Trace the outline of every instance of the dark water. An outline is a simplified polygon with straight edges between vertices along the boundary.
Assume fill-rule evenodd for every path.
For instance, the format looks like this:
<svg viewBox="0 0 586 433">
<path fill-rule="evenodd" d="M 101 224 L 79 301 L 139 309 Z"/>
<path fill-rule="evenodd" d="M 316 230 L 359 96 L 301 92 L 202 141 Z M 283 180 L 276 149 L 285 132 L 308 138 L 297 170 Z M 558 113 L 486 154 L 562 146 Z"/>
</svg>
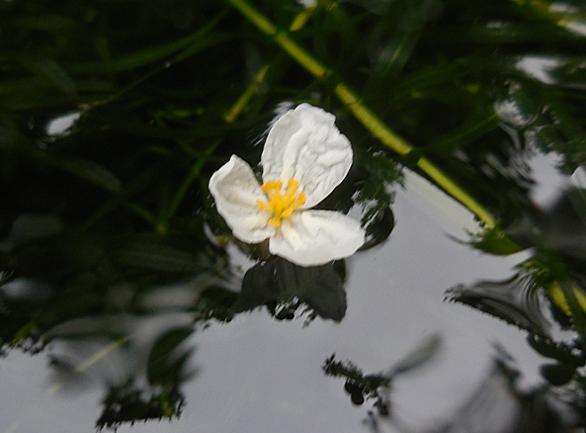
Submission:
<svg viewBox="0 0 586 433">
<path fill-rule="evenodd" d="M 0 210 L 0 433 L 78 433 L 99 429 L 123 432 L 247 432 L 550 433 L 583 431 L 586 420 L 586 303 L 580 304 L 586 284 L 586 14 L 582 2 L 500 1 L 496 2 L 424 1 L 321 2 L 293 39 L 330 69 L 328 77 L 313 78 L 307 67 L 235 9 L 239 2 L 146 1 L 139 9 L 135 3 L 13 1 L 0 2 L 0 176 L 3 205 Z M 302 268 L 235 239 L 216 209 L 207 187 L 210 176 L 235 153 L 257 168 L 266 129 L 278 106 L 308 101 L 337 115 L 336 125 L 351 140 L 355 161 L 347 178 L 321 206 L 359 218 L 368 238 L 364 248 L 351 257 L 317 267 Z M 384 147 L 335 91 L 340 82 L 350 83 L 363 103 L 414 146 L 407 156 Z M 476 199 L 497 221 L 493 229 L 439 188 L 418 162 L 430 159 L 460 188 Z M 254 2 L 279 28 L 286 29 L 302 8 L 294 2 Z M 231 118 L 240 96 L 249 97 Z"/>
<path fill-rule="evenodd" d="M 415 431 L 428 431 L 434 425 L 459 421 L 453 417 L 479 388 L 487 394 L 472 423 L 474 431 L 506 431 L 515 423 L 521 404 L 516 405 L 515 393 L 529 392 L 547 384 L 539 370 L 549 362 L 526 343 L 527 332 L 462 305 L 445 302 L 445 288 L 473 283 L 480 279 L 507 279 L 515 273 L 514 266 L 527 258 L 527 253 L 501 257 L 478 253 L 450 237 L 464 239 L 475 223 L 467 211 L 419 178 L 408 176 L 405 190 L 398 190 L 393 207 L 397 222 L 391 238 L 381 246 L 348 259 L 346 287 L 348 310 L 340 324 L 318 319 L 304 326 L 303 315 L 294 320 L 277 322 L 264 310 L 239 315 L 228 324 L 214 323 L 197 329 L 183 344 L 196 350 L 187 368 L 196 374 L 182 386 L 186 401 L 182 416 L 171 422 L 153 422 L 122 428 L 118 431 L 219 431 L 364 431 L 369 412 L 377 413 L 374 397 L 360 406 L 353 405 L 341 379 L 326 376 L 321 366 L 334 352 L 340 361 L 350 360 L 367 374 L 390 372 L 410 352 L 423 350 L 421 365 L 398 375 L 390 389 L 390 408 L 394 418 Z M 103 383 L 115 382 L 129 374 L 128 369 L 144 360 L 127 360 L 124 347 L 116 349 L 87 368 L 64 379 L 49 366 L 49 355 L 81 363 L 101 347 L 99 343 L 80 342 L 55 342 L 48 350 L 33 357 L 13 350 L 2 362 L 2 408 L 0 414 L 8 432 L 35 431 L 41 426 L 49 426 L 49 431 L 72 432 L 90 430 L 100 410 Z M 114 319 L 132 322 L 131 345 L 141 346 L 168 329 L 191 326 L 192 315 L 171 313 L 144 318 L 123 317 Z M 182 299 L 189 299 L 189 287 L 178 285 L 159 288 L 146 302 L 180 304 Z M 536 196 L 547 201 L 553 184 L 567 181 L 546 169 L 552 161 L 539 157 L 537 163 L 547 189 L 535 189 Z M 513 389 L 495 370 L 501 362 L 513 371 L 523 371 Z M 232 249 L 234 263 L 249 263 L 236 249 Z M 521 300 L 521 308 L 525 313 L 536 307 Z M 496 392 L 488 379 L 503 381 Z M 84 326 L 82 322 L 68 325 L 74 329 Z M 534 294 L 516 293 L 519 298 Z"/>
</svg>

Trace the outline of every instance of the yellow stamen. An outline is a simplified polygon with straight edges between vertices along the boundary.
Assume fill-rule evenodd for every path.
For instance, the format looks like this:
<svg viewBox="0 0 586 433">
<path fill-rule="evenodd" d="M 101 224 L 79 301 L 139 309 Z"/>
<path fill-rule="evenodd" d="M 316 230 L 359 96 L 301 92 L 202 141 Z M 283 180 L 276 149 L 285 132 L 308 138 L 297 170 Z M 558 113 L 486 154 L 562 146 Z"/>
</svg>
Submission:
<svg viewBox="0 0 586 433">
<path fill-rule="evenodd" d="M 257 202 L 256 203 L 258 208 L 263 211 L 270 210 L 268 205 L 269 204 L 264 201 L 259 199 L 255 201 Z"/>
<path fill-rule="evenodd" d="M 279 180 L 273 180 L 264 183 L 261 188 L 262 188 L 265 193 L 269 194 L 273 192 L 279 192 L 282 188 L 282 182 Z"/>
<path fill-rule="evenodd" d="M 268 201 L 258 199 L 256 202 L 258 209 L 262 211 L 270 212 L 271 216 L 267 223 L 274 227 L 280 227 L 283 220 L 288 218 L 300 207 L 306 202 L 306 197 L 304 192 L 297 194 L 299 187 L 299 183 L 296 179 L 292 178 L 287 183 L 287 188 L 283 193 L 282 188 L 282 182 L 279 180 L 273 180 L 265 182 L 262 186 L 262 190 L 267 194 Z"/>
</svg>

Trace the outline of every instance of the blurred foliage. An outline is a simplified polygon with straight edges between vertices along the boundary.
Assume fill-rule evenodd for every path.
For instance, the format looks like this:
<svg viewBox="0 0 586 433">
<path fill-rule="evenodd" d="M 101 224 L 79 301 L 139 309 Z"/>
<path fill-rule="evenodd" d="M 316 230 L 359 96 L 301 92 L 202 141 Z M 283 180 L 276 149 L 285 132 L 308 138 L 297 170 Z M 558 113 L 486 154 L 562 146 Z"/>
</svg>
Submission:
<svg viewBox="0 0 586 433">
<path fill-rule="evenodd" d="M 515 275 L 503 281 L 480 281 L 472 285 L 461 285 L 448 290 L 447 298 L 468 305 L 523 329 L 532 348 L 548 361 L 539 368 L 548 388 L 539 391 L 537 403 L 531 397 L 525 409 L 537 415 L 541 412 L 531 408 L 534 403 L 545 404 L 548 400 L 563 404 L 569 404 L 577 425 L 584 424 L 585 386 L 584 366 L 586 362 L 586 260 L 585 250 L 586 228 L 584 188 L 566 188 L 549 207 L 528 209 L 522 217 L 508 228 L 508 234 L 521 245 L 532 248 L 532 256 L 518 265 Z M 494 254 L 515 254 L 519 248 L 511 248 L 511 240 L 489 231 L 471 243 L 478 249 Z M 523 422 L 512 431 L 565 431 L 561 419 L 553 413 L 552 408 L 545 408 L 549 421 L 538 421 L 546 424 L 545 428 L 531 422 L 526 427 Z M 564 330 L 576 331 L 564 336 Z M 471 408 L 466 416 L 473 416 Z"/>
<path fill-rule="evenodd" d="M 493 360 L 492 365 L 482 381 L 467 395 L 457 397 L 461 402 L 458 408 L 445 420 L 438 420 L 432 427 L 416 429 L 405 426 L 399 417 L 379 412 L 369 411 L 365 423 L 372 433 L 387 431 L 389 426 L 398 431 L 416 431 L 422 433 L 457 433 L 482 432 L 505 433 L 531 433 L 535 432 L 562 433 L 573 431 L 570 423 L 560 414 L 572 409 L 567 402 L 556 402 L 552 401 L 553 389 L 546 385 L 526 391 L 519 383 L 521 373 L 512 365 L 506 354 L 502 353 Z"/>
<path fill-rule="evenodd" d="M 0 210 L 0 352 L 17 347 L 35 352 L 52 340 L 116 339 L 133 334 L 133 327 L 113 317 L 151 318 L 165 312 L 187 313 L 197 325 L 211 320 L 230 321 L 236 314 L 263 306 L 277 319 L 291 319 L 302 305 L 308 318 L 342 320 L 346 310 L 344 262 L 303 269 L 268 256 L 261 246 L 245 246 L 235 241 L 215 209 L 206 187 L 210 174 L 235 152 L 254 165 L 259 159 L 264 135 L 279 103 L 308 101 L 336 114 L 338 128 L 351 139 L 356 156 L 349 178 L 322 204 L 359 217 L 367 232 L 366 250 L 388 239 L 394 226 L 392 195 L 401 178 L 397 162 L 335 99 L 332 84 L 341 79 L 356 89 L 362 101 L 417 148 L 414 153 L 397 161 L 411 167 L 419 156 L 429 157 L 490 209 L 519 245 L 538 247 L 531 285 L 545 287 L 554 280 L 583 286 L 583 238 L 561 230 L 572 227 L 558 213 L 537 210 L 528 197 L 535 181 L 526 161 L 536 152 L 560 154 L 567 174 L 586 162 L 586 99 L 585 12 L 582 2 L 423 0 L 319 1 L 303 27 L 295 30 L 293 38 L 335 72 L 330 79 L 315 81 L 226 2 L 173 0 L 63 1 L 0 1 L 0 189 L 3 200 Z M 145 364 L 124 381 L 109 386 L 98 426 L 180 415 L 183 402 L 179 386 L 191 377 L 189 338 L 198 328 L 188 326 L 152 337 Z M 542 320 L 528 313 L 528 293 L 515 278 L 504 284 L 482 284 L 459 292 L 468 302 L 529 330 L 534 341 L 544 337 Z M 258 0 L 253 4 L 284 30 L 303 8 L 292 1 Z M 507 255 L 518 249 L 494 233 L 476 240 L 478 249 Z M 226 248 L 228 241 L 258 262 L 243 275 Z M 165 290 L 178 285 L 190 301 L 170 303 Z M 573 207 L 583 219 L 583 196 L 571 192 Z M 352 387 L 372 395 L 355 371 Z M 563 383 L 553 366 L 546 374 Z M 90 325 L 78 329 L 78 321 L 90 318 Z M 473 298 L 480 292 L 491 300 Z"/>
<path fill-rule="evenodd" d="M 185 343 L 194 330 L 189 327 L 169 329 L 154 342 L 147 359 L 146 375 L 148 386 L 139 386 L 135 385 L 136 377 L 131 377 L 125 382 L 119 385 L 110 386 L 104 399 L 102 412 L 96 423 L 97 429 L 105 428 L 116 429 L 123 423 L 127 422 L 133 424 L 138 421 L 144 421 L 163 418 L 170 419 L 180 416 L 184 405 L 184 397 L 179 387 L 194 374 L 188 370 L 187 364 L 193 350 Z"/>
<path fill-rule="evenodd" d="M 567 404 L 551 402 L 552 389 L 547 386 L 529 390 L 523 390 L 519 383 L 520 372 L 506 362 L 506 359 L 497 359 L 481 384 L 466 398 L 450 420 L 442 423 L 437 427 L 429 430 L 429 433 L 451 433 L 477 431 L 489 431 L 497 433 L 562 433 L 570 431 L 571 425 L 559 413 L 569 409 Z"/>
<path fill-rule="evenodd" d="M 550 305 L 553 309 L 554 319 L 563 326 L 569 325 L 563 315 L 571 316 L 575 326 L 584 339 L 586 332 L 583 321 L 584 311 L 586 304 L 586 204 L 584 188 L 569 188 L 560 192 L 556 200 L 544 209 L 536 207 L 527 210 L 522 218 L 508 228 L 508 237 L 493 230 L 486 231 L 471 242 L 474 247 L 491 254 L 504 255 L 513 254 L 525 248 L 533 248 L 531 257 L 519 265 L 517 274 L 504 281 L 483 281 L 471 286 L 462 286 L 454 288 L 448 293 L 449 297 L 495 315 L 532 333 L 551 338 L 551 319 L 547 319 L 544 314 Z M 570 287 L 576 298 L 576 315 L 572 310 L 569 299 L 564 300 L 564 287 Z M 543 289 L 547 289 L 547 298 Z"/>
</svg>

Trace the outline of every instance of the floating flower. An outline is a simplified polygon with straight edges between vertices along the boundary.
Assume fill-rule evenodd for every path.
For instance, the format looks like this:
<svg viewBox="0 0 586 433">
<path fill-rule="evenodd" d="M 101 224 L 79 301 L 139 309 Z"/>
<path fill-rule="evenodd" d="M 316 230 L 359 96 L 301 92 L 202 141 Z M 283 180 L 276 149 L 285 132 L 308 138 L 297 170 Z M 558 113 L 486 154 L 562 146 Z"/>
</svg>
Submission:
<svg viewBox="0 0 586 433">
<path fill-rule="evenodd" d="M 289 110 L 274 123 L 269 132 L 261 157 L 263 185 L 259 185 L 250 166 L 236 155 L 232 155 L 229 161 L 213 174 L 209 182 L 209 188 L 215 200 L 218 212 L 223 216 L 236 238 L 248 243 L 259 243 L 269 238 L 269 251 L 301 266 L 317 265 L 350 256 L 364 243 L 365 235 L 358 221 L 338 212 L 311 209 L 328 196 L 345 178 L 352 164 L 352 150 L 349 141 L 334 125 L 335 116 L 308 104 L 301 104 L 293 110 Z"/>
</svg>

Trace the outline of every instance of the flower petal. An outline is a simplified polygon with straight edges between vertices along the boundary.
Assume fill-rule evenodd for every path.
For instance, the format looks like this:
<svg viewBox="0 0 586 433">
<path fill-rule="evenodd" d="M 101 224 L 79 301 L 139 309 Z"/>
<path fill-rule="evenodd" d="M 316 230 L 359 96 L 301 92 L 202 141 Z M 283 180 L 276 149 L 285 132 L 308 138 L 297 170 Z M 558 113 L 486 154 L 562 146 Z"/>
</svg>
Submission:
<svg viewBox="0 0 586 433">
<path fill-rule="evenodd" d="M 261 158 L 264 182 L 279 179 L 285 184 L 292 177 L 298 180 L 307 197 L 303 208 L 311 208 L 320 202 L 332 192 L 334 188 L 340 184 L 347 174 L 352 164 L 352 150 L 349 140 L 334 126 L 335 116 L 308 104 L 301 104 L 293 110 L 289 110 L 275 122 L 268 135 Z"/>
<path fill-rule="evenodd" d="M 365 234 L 359 222 L 339 212 L 316 210 L 309 210 L 296 213 L 288 219 L 283 222 L 281 227 L 270 240 L 269 249 L 271 253 L 282 257 L 298 265 L 305 266 L 319 265 L 330 261 L 347 257 L 353 254 L 364 243 Z"/>
<path fill-rule="evenodd" d="M 267 224 L 269 214 L 259 211 L 255 200 L 266 200 L 266 196 L 261 189 L 249 165 L 234 154 L 231 159 L 212 175 L 209 182 L 209 189 L 216 202 L 217 210 L 233 231 L 234 236 L 247 243 L 259 243 L 274 234 L 274 228 Z"/>
</svg>

